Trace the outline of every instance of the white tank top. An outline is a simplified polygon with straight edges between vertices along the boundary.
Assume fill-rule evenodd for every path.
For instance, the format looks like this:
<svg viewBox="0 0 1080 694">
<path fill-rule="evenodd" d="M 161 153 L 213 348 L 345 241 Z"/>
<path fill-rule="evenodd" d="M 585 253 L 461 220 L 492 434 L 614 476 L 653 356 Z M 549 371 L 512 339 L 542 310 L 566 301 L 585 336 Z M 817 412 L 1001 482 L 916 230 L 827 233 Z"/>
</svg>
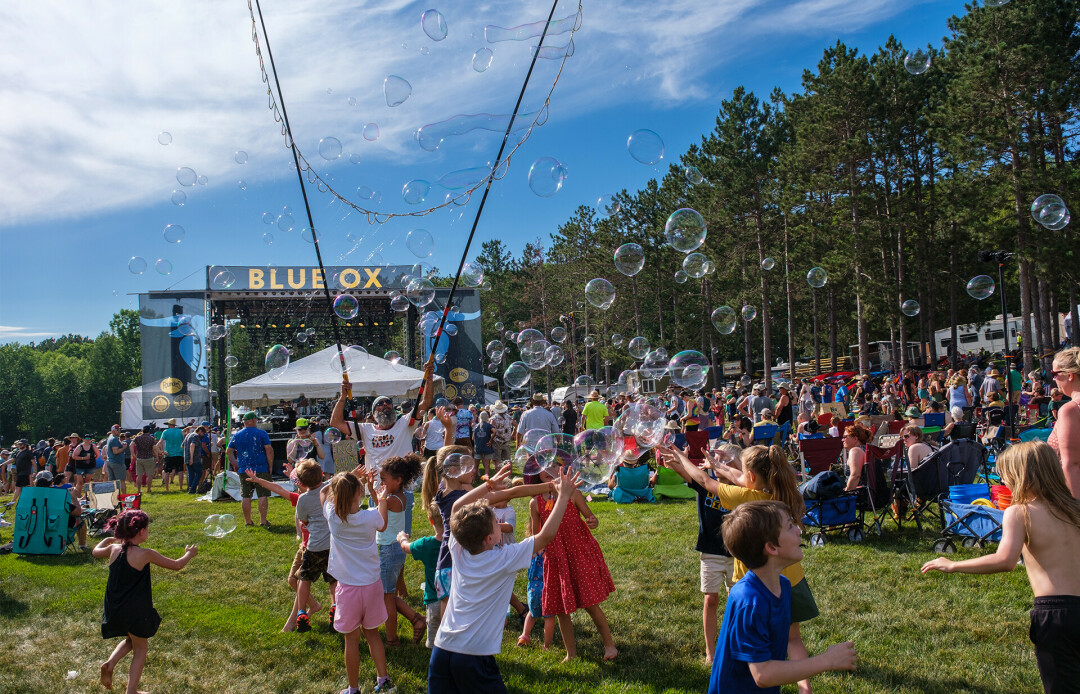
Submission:
<svg viewBox="0 0 1080 694">
<path fill-rule="evenodd" d="M 396 543 L 398 533 L 402 531 L 409 532 L 410 530 L 407 525 L 407 512 L 405 511 L 406 501 L 404 494 L 392 494 L 391 497 L 398 499 L 403 510 L 399 512 L 388 511 L 388 515 L 387 524 L 385 530 L 376 533 L 376 542 L 380 545 L 388 545 Z"/>
</svg>

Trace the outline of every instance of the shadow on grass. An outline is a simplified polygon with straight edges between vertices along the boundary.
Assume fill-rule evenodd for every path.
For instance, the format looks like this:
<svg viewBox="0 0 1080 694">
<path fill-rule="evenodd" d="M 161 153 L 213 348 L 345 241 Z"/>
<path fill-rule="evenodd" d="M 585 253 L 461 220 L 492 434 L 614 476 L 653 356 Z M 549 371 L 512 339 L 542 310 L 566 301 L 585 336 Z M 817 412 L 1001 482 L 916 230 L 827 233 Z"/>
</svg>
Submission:
<svg viewBox="0 0 1080 694">
<path fill-rule="evenodd" d="M 18 599 L 11 594 L 4 588 L 3 584 L 0 584 L 0 615 L 7 617 L 17 617 L 25 614 L 29 612 L 29 603 Z"/>
<path fill-rule="evenodd" d="M 993 688 L 980 687 L 956 678 L 934 678 L 924 677 L 913 671 L 903 671 L 884 666 L 860 662 L 856 672 L 848 675 L 878 686 L 886 687 L 891 690 L 901 687 L 905 687 L 920 692 L 939 692 L 952 694 L 958 692 L 962 692 L 974 694 L 989 694 L 1000 690 Z"/>
<path fill-rule="evenodd" d="M 32 564 L 41 567 L 76 566 L 89 564 L 95 561 L 90 551 L 82 551 L 72 550 L 59 555 L 35 555 L 17 554 L 13 555 L 20 561 Z"/>
</svg>

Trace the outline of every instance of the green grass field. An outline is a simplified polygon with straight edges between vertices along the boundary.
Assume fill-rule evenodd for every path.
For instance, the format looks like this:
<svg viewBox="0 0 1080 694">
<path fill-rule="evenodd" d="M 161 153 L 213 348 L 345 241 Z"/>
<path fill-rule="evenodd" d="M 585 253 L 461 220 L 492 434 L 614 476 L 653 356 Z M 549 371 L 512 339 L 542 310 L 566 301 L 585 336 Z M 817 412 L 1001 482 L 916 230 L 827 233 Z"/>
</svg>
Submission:
<svg viewBox="0 0 1080 694">
<path fill-rule="evenodd" d="M 861 657 L 858 672 L 818 676 L 812 681 L 816 692 L 1038 692 L 1042 690 L 1027 632 L 1031 595 L 1023 569 L 997 576 L 921 575 L 917 569 L 929 558 L 932 535 L 888 526 L 885 535 L 857 544 L 840 541 L 806 551 L 804 566 L 822 614 L 803 627 L 804 638 L 812 655 L 839 640 L 853 639 Z M 189 542 L 199 544 L 200 554 L 180 573 L 154 568 L 155 604 L 164 621 L 152 644 L 141 687 L 153 693 L 240 692 L 337 692 L 346 685 L 341 636 L 329 630 L 325 613 L 314 616 L 309 634 L 280 633 L 293 598 L 284 579 L 296 548 L 291 507 L 281 499 L 270 500 L 271 530 L 241 527 L 224 539 L 206 538 L 202 531 L 203 519 L 212 512 L 241 514 L 238 503 L 208 504 L 174 492 L 143 497 L 152 521 L 149 546 L 175 558 Z M 564 666 L 558 638 L 552 651 L 514 645 L 521 626 L 511 618 L 498 662 L 510 692 L 702 692 L 706 687 L 697 555 L 693 550 L 697 529 L 693 502 L 621 506 L 599 501 L 592 505 L 601 521 L 597 534 L 618 589 L 603 605 L 621 653 L 616 663 L 601 663 L 601 643 L 584 611 L 575 616 L 580 659 Z M 85 552 L 55 557 L 0 556 L 0 693 L 102 692 L 96 673 L 116 642 L 101 640 L 99 626 L 108 567 Z M 388 654 L 389 672 L 400 693 L 425 691 L 428 651 L 422 646 L 407 645 Z M 411 560 L 405 565 L 411 604 L 420 608 L 422 566 Z M 370 690 L 375 670 L 365 650 L 361 663 L 361 684 Z M 415 515 L 414 536 L 429 534 L 425 516 Z M 123 692 L 128 660 L 116 668 L 116 687 Z M 412 630 L 400 619 L 400 639 L 408 641 Z M 518 519 L 527 518 L 525 503 L 517 499 Z M 525 575 L 521 572 L 516 593 L 523 598 Z M 319 585 L 315 597 L 325 601 L 326 588 Z M 983 550 L 961 550 L 959 556 L 971 556 Z M 10 541 L 8 528 L 0 541 Z"/>
</svg>

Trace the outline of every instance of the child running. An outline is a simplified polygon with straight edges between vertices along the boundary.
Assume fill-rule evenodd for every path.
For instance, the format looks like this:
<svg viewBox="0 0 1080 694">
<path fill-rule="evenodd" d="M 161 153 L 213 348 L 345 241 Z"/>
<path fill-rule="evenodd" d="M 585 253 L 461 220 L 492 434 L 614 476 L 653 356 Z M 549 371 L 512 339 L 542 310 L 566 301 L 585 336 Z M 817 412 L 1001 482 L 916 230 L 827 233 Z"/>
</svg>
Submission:
<svg viewBox="0 0 1080 694">
<path fill-rule="evenodd" d="M 779 446 L 766 447 L 758 445 L 743 450 L 741 458 L 742 470 L 727 464 L 728 457 L 722 452 L 715 454 L 710 451 L 712 470 L 725 482 L 714 479 L 693 464 L 682 451 L 676 448 L 662 448 L 660 452 L 665 464 L 672 467 L 679 465 L 685 474 L 718 499 L 724 508 L 734 510 L 741 504 L 749 501 L 774 499 L 785 503 L 798 524 L 805 511 L 804 501 L 799 491 L 793 469 Z M 783 574 L 791 583 L 791 620 L 788 644 L 788 658 L 793 661 L 809 657 L 801 637 L 800 624 L 817 616 L 819 612 L 799 560 L 783 568 Z M 736 560 L 733 578 L 736 582 L 746 574 L 747 568 L 743 562 Z M 807 679 L 799 682 L 799 694 L 809 694 L 811 688 Z"/>
<path fill-rule="evenodd" d="M 404 600 L 396 595 L 398 578 L 405 563 L 405 556 L 398 539 L 399 533 L 410 530 L 410 515 L 408 511 L 404 491 L 421 473 L 421 459 L 415 453 L 402 457 L 393 457 L 384 462 L 379 471 L 382 488 L 382 495 L 387 505 L 387 523 L 385 529 L 377 533 L 376 540 L 378 547 L 380 572 L 387 614 L 386 623 L 386 645 L 390 647 L 400 646 L 397 630 L 399 612 L 409 620 L 413 629 L 413 644 L 420 643 L 426 629 L 425 618 L 410 608 Z"/>
<path fill-rule="evenodd" d="M 546 552 L 543 562 L 543 586 L 542 609 L 543 615 L 556 615 L 566 651 L 564 662 L 576 657 L 576 642 L 571 615 L 578 609 L 585 609 L 592 619 L 604 644 L 604 661 L 613 660 L 618 654 L 606 617 L 600 605 L 615 588 L 600 547 L 590 531 L 598 527 L 599 521 L 589 508 L 583 495 L 576 488 L 571 497 L 572 509 L 567 512 L 555 538 Z M 546 524 L 556 504 L 550 493 L 541 493 L 531 511 L 533 525 Z M 542 482 L 551 482 L 555 478 L 545 469 L 539 474 Z"/>
<path fill-rule="evenodd" d="M 995 553 L 970 560 L 954 561 L 941 557 L 927 562 L 922 568 L 923 573 L 931 571 L 980 574 L 1013 571 L 1022 555 L 1034 597 L 1034 604 L 1030 614 L 1030 638 L 1034 645 L 1037 664 L 1045 691 L 1049 693 L 1075 691 L 1080 680 L 1080 503 L 1070 494 L 1058 457 L 1049 444 L 1037 441 L 1012 445 L 998 456 L 997 468 L 1005 485 L 1012 491 L 1012 505 L 1004 510 L 1001 540 Z"/>
<path fill-rule="evenodd" d="M 330 543 L 327 569 L 336 580 L 335 599 L 337 607 L 334 619 L 334 629 L 345 636 L 344 655 L 349 686 L 341 694 L 359 694 L 359 649 L 361 633 L 366 641 L 377 672 L 376 686 L 372 691 L 384 694 L 395 690 L 388 676 L 384 647 L 377 628 L 386 620 L 386 607 L 379 567 L 376 533 L 385 529 L 387 522 L 387 500 L 374 489 L 374 474 L 368 471 L 361 476 L 351 473 L 339 473 L 319 490 L 323 515 L 329 527 Z M 360 509 L 366 486 L 372 498 L 379 500 L 377 509 Z"/>
<path fill-rule="evenodd" d="M 432 649 L 441 617 L 441 603 L 435 592 L 435 575 L 439 552 L 444 539 L 444 527 L 440 510 L 434 501 L 426 507 L 428 520 L 436 535 L 419 538 L 411 542 L 407 531 L 398 532 L 397 538 L 402 551 L 423 563 L 425 577 L 423 598 L 426 612 L 426 646 Z"/>
<path fill-rule="evenodd" d="M 140 510 L 127 510 L 109 521 L 106 527 L 112 530 L 114 536 L 102 540 L 91 552 L 95 558 L 109 558 L 109 570 L 101 627 L 102 636 L 106 639 L 122 637 L 123 641 L 118 644 L 107 661 L 100 665 L 100 682 L 106 688 L 111 690 L 114 669 L 121 659 L 131 652 L 132 658 L 126 690 L 127 694 L 136 694 L 148 651 L 148 639 L 156 634 L 161 620 L 153 605 L 149 564 L 172 570 L 182 570 L 197 553 L 197 547 L 193 545 L 186 546 L 184 555 L 176 560 L 170 559 L 151 549 L 140 547 L 148 538 L 149 515 Z"/>
<path fill-rule="evenodd" d="M 574 490 L 577 479 L 563 471 L 558 482 L 558 497 L 540 533 L 519 543 L 496 547 L 501 539 L 501 529 L 485 496 L 491 491 L 490 483 L 484 483 L 458 498 L 453 507 L 448 543 L 454 564 L 454 577 L 448 601 L 430 659 L 428 674 L 428 692 L 432 694 L 471 692 L 506 692 L 494 655 L 500 652 L 505 610 L 518 571 L 527 567 L 534 552 L 541 550 L 553 540 Z M 492 479 L 498 484 L 511 473 L 507 464 Z M 531 484 L 516 489 L 530 489 Z"/>
</svg>

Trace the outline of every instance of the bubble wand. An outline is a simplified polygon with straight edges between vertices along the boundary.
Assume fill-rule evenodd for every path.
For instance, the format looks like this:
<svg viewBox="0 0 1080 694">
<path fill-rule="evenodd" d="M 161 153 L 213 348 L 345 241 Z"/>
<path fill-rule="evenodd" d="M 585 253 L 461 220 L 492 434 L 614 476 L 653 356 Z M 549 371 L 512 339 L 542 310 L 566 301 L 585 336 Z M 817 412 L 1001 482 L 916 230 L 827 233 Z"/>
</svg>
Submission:
<svg viewBox="0 0 1080 694">
<path fill-rule="evenodd" d="M 450 292 L 442 312 L 442 316 L 438 327 L 434 334 L 434 338 L 425 369 L 433 367 L 436 348 L 443 333 L 446 322 L 475 233 L 493 182 L 495 178 L 494 172 L 498 171 L 509 137 L 513 129 L 523 98 L 542 46 L 558 4 L 558 0 L 554 0 L 537 47 L 533 54 L 531 62 L 515 104 L 513 111 L 492 168 L 493 173 L 488 179 L 469 233 Z M 417 412 L 424 395 L 424 386 L 422 382 L 412 411 Z"/>
</svg>

